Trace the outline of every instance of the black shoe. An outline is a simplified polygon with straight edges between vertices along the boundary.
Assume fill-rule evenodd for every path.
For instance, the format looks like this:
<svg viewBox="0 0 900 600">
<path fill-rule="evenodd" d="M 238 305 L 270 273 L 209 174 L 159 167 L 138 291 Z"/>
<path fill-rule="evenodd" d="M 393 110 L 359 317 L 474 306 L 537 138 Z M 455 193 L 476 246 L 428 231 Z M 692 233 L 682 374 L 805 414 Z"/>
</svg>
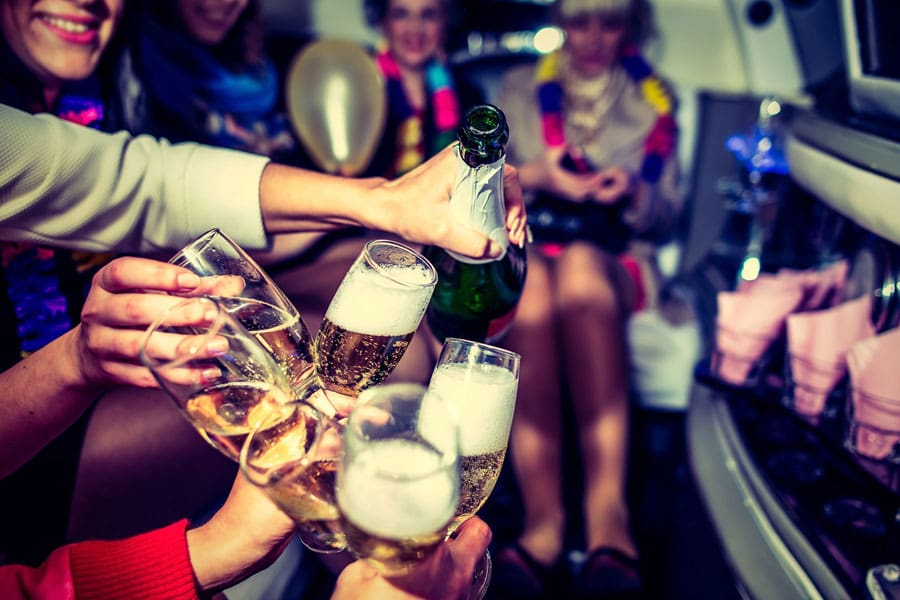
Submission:
<svg viewBox="0 0 900 600">
<path fill-rule="evenodd" d="M 571 597 L 578 600 L 637 600 L 644 597 L 638 559 L 627 555 L 618 548 L 602 546 L 591 551 L 587 556 L 580 571 L 573 582 Z"/>
<path fill-rule="evenodd" d="M 561 559 L 549 566 L 541 564 L 516 542 L 501 550 L 494 561 L 493 570 L 488 597 L 495 600 L 540 600 L 561 598 L 566 587 L 567 571 Z"/>
</svg>

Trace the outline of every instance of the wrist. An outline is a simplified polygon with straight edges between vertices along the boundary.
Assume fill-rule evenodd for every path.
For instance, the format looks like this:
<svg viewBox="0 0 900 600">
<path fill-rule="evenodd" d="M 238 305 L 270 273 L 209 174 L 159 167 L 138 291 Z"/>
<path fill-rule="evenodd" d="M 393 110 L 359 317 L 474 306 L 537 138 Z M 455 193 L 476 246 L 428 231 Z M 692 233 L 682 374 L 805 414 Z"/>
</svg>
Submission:
<svg viewBox="0 0 900 600">
<path fill-rule="evenodd" d="M 82 327 L 80 323 L 58 338 L 59 344 L 59 357 L 53 361 L 54 367 L 61 384 L 64 388 L 80 392 L 90 392 L 103 390 L 107 383 L 94 362 L 92 352 L 83 346 L 81 338 Z M 49 345 L 44 348 L 51 352 L 57 346 Z"/>
<path fill-rule="evenodd" d="M 204 592 L 211 594 L 227 587 L 238 580 L 238 576 L 229 570 L 229 556 L 234 555 L 230 550 L 230 536 L 218 537 L 211 530 L 211 524 L 207 523 L 198 527 L 187 530 L 186 537 L 188 552 L 198 588 Z"/>
<path fill-rule="evenodd" d="M 387 180 L 382 178 L 368 178 L 355 181 L 358 193 L 353 195 L 351 207 L 354 220 L 359 226 L 369 229 L 383 231 L 394 231 L 391 225 L 395 210 L 398 192 L 397 188 L 391 189 L 387 184 Z"/>
</svg>

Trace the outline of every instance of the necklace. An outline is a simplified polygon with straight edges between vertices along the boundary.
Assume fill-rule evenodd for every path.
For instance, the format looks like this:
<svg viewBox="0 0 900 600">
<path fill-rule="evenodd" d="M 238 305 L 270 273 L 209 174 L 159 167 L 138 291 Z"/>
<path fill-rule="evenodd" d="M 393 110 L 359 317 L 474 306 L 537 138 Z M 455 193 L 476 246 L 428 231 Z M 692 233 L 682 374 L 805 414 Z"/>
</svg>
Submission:
<svg viewBox="0 0 900 600">
<path fill-rule="evenodd" d="M 391 175 L 401 175 L 422 163 L 426 157 L 434 154 L 455 139 L 455 130 L 460 121 L 460 109 L 449 70 L 438 60 L 430 60 L 425 69 L 425 83 L 433 110 L 436 134 L 426 150 L 423 123 L 423 111 L 415 109 L 409 101 L 403 88 L 401 71 L 399 66 L 388 50 L 384 49 L 379 52 L 376 59 L 380 70 L 385 77 L 390 111 L 401 119 L 397 131 L 397 144 Z"/>
<path fill-rule="evenodd" d="M 655 75 L 651 67 L 641 55 L 636 47 L 630 46 L 623 51 L 619 64 L 628 76 L 638 87 L 644 100 L 654 109 L 657 117 L 642 145 L 644 153 L 640 175 L 643 180 L 652 184 L 659 180 L 665 160 L 670 157 L 674 150 L 677 127 L 672 113 L 674 102 L 662 81 Z M 563 110 L 564 91 L 563 87 L 564 55 L 558 50 L 542 57 L 537 64 L 536 71 L 537 93 L 545 144 L 549 147 L 563 146 L 567 143 Z M 603 117 L 615 98 L 601 99 L 595 96 L 593 105 L 576 102 L 575 126 L 576 134 L 580 130 L 583 135 L 589 134 L 591 127 L 599 127 Z M 587 90 L 576 91 L 576 98 L 593 94 L 607 96 L 606 91 L 616 87 L 598 79 L 586 81 Z M 600 111 L 591 118 L 587 114 L 591 108 Z M 578 165 L 579 170 L 588 171 L 586 163 Z"/>
</svg>

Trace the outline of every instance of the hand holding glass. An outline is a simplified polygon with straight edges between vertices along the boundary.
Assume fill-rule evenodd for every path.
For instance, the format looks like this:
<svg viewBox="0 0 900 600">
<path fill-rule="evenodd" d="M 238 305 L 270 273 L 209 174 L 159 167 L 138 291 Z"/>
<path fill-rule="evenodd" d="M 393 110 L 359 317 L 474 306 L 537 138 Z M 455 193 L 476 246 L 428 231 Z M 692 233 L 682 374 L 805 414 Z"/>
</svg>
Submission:
<svg viewBox="0 0 900 600">
<path fill-rule="evenodd" d="M 337 499 L 349 548 L 357 557 L 367 559 L 385 575 L 400 574 L 435 551 L 445 538 L 452 523 L 459 497 L 458 428 L 453 408 L 438 395 L 427 391 L 422 385 L 396 383 L 372 387 L 361 393 L 344 429 L 344 456 L 338 471 Z"/>
<path fill-rule="evenodd" d="M 272 355 L 285 372 L 293 386 L 302 388 L 306 378 L 313 374 L 312 348 L 311 335 L 299 312 L 282 291 L 253 259 L 238 245 L 218 229 L 211 229 L 176 253 L 168 262 L 187 268 L 204 279 L 201 293 L 238 299 L 229 303 L 228 309 L 258 340 Z"/>
<path fill-rule="evenodd" d="M 144 336 L 140 352 L 141 360 L 151 371 L 163 390 L 173 398 L 185 417 L 208 442 L 233 460 L 237 460 L 244 440 L 253 427 L 273 414 L 281 414 L 285 403 L 292 399 L 291 387 L 285 375 L 273 358 L 227 309 L 221 302 L 209 296 L 185 299 L 171 307 L 149 327 Z"/>
<path fill-rule="evenodd" d="M 311 550 L 322 553 L 339 552 L 347 546 L 341 526 L 335 496 L 336 473 L 342 452 L 341 432 L 338 424 L 315 410 L 309 402 L 309 396 L 323 393 L 313 380 L 307 389 L 307 401 L 294 403 L 290 417 L 261 424 L 248 436 L 240 455 L 240 466 L 247 478 L 262 489 L 275 503 L 297 523 L 300 540 Z"/>
</svg>

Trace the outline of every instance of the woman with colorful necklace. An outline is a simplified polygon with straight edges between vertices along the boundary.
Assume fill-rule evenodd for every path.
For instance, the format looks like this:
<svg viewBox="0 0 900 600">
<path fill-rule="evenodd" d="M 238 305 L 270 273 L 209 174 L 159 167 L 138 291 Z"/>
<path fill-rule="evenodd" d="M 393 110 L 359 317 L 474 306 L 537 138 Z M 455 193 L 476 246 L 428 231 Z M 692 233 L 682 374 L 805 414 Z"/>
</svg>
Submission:
<svg viewBox="0 0 900 600">
<path fill-rule="evenodd" d="M 384 78 L 388 108 L 383 135 L 364 174 L 392 179 L 413 169 L 455 141 L 457 127 L 466 108 L 484 101 L 481 91 L 452 70 L 446 60 L 446 39 L 455 8 L 454 0 L 365 0 L 364 6 L 368 23 L 382 34 L 382 40 L 372 57 Z M 403 358 L 391 376 L 392 380 L 427 383 L 436 358 L 432 341 L 424 331 L 414 337 Z M 354 258 L 367 239 L 363 238 L 340 243 L 339 247 L 350 247 Z"/>
<path fill-rule="evenodd" d="M 273 62 L 264 52 L 264 34 L 260 5 L 256 0 L 225 0 L 214 2 L 191 0 L 138 0 L 139 11 L 129 55 L 133 75 L 122 89 L 126 125 L 132 132 L 147 133 L 174 141 L 192 141 L 264 155 L 291 164 L 299 163 L 298 145 L 284 111 L 282 83 Z"/>
<path fill-rule="evenodd" d="M 380 28 L 384 36 L 384 44 L 376 53 L 376 63 L 385 78 L 388 103 L 388 115 L 384 134 L 368 171 L 373 174 L 391 177 L 407 172 L 455 140 L 456 128 L 464 111 L 481 100 L 480 92 L 453 73 L 445 62 L 445 40 L 452 3 L 448 0 L 366 0 L 366 10 L 370 23 Z"/>
<path fill-rule="evenodd" d="M 624 324 L 628 314 L 654 303 L 654 246 L 672 232 L 681 202 L 677 187 L 676 135 L 673 98 L 636 49 L 649 32 L 649 6 L 645 0 L 557 0 L 555 15 L 566 36 L 562 49 L 540 58 L 534 66 L 517 67 L 505 75 L 498 102 L 512 125 L 507 160 L 518 167 L 523 188 L 551 211 L 564 209 L 587 225 L 574 234 L 541 237 L 542 229 L 534 225 L 535 239 L 529 258 L 529 274 L 514 326 L 506 343 L 522 355 L 521 382 L 510 447 L 511 463 L 520 488 L 524 510 L 524 527 L 515 543 L 498 553 L 493 585 L 515 598 L 556 597 L 568 576 L 565 564 L 566 501 L 562 493 L 561 389 L 571 398 L 580 445 L 584 495 L 582 501 L 586 563 L 572 584 L 569 597 L 623 597 L 615 594 L 639 594 L 641 586 L 637 547 L 631 533 L 625 492 L 629 420 L 629 370 Z"/>
<path fill-rule="evenodd" d="M 26 0 L 0 0 L 0 102 L 30 113 L 52 113 L 65 120 L 98 129 L 107 127 L 110 91 L 102 85 L 114 65 L 116 32 L 125 11 L 125 0 L 37 2 Z M 93 274 L 108 256 L 74 252 L 44 244 L 0 242 L 0 371 L 5 370 L 56 339 L 78 323 L 81 310 Z M 0 554 L 11 560 L 30 561 L 63 540 L 79 455 L 88 420 L 86 415 L 11 477 L 0 479 Z"/>
</svg>

